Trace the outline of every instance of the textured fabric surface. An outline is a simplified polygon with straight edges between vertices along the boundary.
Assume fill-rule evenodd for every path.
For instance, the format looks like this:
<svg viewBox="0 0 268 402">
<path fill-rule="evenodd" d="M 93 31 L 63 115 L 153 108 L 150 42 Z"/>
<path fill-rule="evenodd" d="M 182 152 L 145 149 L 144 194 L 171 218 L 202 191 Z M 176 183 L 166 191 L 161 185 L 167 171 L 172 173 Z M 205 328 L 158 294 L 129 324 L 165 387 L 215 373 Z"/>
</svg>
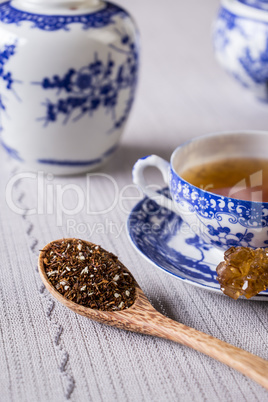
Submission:
<svg viewBox="0 0 268 402">
<path fill-rule="evenodd" d="M 2 152 L 0 158 L 0 375 L 0 402 L 93 401 L 117 402 L 134 401 L 158 402 L 191 401 L 263 401 L 268 399 L 268 393 L 263 388 L 239 373 L 208 357 L 183 346 L 164 340 L 110 328 L 77 315 L 62 306 L 45 290 L 37 271 L 37 259 L 40 249 L 49 241 L 64 237 L 80 237 L 96 243 L 119 256 L 120 260 L 129 268 L 156 309 L 169 317 L 268 359 L 267 318 L 267 302 L 238 301 L 185 284 L 157 269 L 139 255 L 130 244 L 126 229 L 127 215 L 142 196 L 131 184 L 131 170 L 136 159 L 153 152 L 167 159 L 175 147 L 186 140 L 209 132 L 230 129 L 267 129 L 268 119 L 267 106 L 257 102 L 226 75 L 214 60 L 210 36 L 211 27 L 218 5 L 214 0 L 180 2 L 172 0 L 161 1 L 157 0 L 120 0 L 119 4 L 125 6 L 135 18 L 141 33 L 142 55 L 140 80 L 136 103 L 119 149 L 113 159 L 98 172 L 88 175 L 64 178 L 43 175 L 19 178 L 19 167 Z M 85 204 L 78 205 L 77 194 L 65 186 L 74 184 Z M 10 194 L 10 180 L 14 181 Z"/>
</svg>

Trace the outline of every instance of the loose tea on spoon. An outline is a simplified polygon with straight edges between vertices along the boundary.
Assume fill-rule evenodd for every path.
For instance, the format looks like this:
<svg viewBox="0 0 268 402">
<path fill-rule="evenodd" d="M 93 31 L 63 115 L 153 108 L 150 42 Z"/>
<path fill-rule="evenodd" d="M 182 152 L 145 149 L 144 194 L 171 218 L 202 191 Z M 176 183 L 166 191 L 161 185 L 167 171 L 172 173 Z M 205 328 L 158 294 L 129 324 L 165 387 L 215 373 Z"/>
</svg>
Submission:
<svg viewBox="0 0 268 402">
<path fill-rule="evenodd" d="M 69 300 L 86 307 L 105 311 L 112 310 L 121 310 L 129 307 L 134 303 L 136 282 L 132 276 L 124 270 L 124 265 L 120 262 L 116 256 L 97 245 L 77 239 L 63 239 L 50 244 L 50 247 L 45 250 L 44 259 L 44 268 L 49 281 L 56 290 Z"/>
<path fill-rule="evenodd" d="M 123 329 L 172 340 L 191 347 L 232 367 L 256 381 L 268 390 L 268 383 L 267 373 L 268 369 L 268 362 L 260 358 L 234 346 L 168 318 L 155 310 L 127 268 L 112 254 L 98 246 L 89 242 L 75 239 L 64 239 L 51 242 L 41 250 L 39 258 L 39 269 L 40 275 L 46 287 L 53 296 L 64 305 L 76 313 L 96 321 Z"/>
</svg>

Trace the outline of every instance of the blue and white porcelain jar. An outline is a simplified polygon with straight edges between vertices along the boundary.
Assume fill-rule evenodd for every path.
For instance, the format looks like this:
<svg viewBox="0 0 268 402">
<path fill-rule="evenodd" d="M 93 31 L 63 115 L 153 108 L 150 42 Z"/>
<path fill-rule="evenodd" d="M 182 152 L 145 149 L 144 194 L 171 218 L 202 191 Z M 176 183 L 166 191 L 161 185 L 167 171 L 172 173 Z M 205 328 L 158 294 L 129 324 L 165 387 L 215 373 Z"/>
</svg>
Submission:
<svg viewBox="0 0 268 402">
<path fill-rule="evenodd" d="M 104 163 L 116 149 L 133 103 L 137 81 L 139 54 L 138 36 L 135 24 L 127 12 L 114 4 L 98 0 L 12 0 L 0 3 L 0 142 L 9 154 L 30 168 L 60 174 L 69 174 L 92 170 Z"/>
<path fill-rule="evenodd" d="M 213 38 L 216 58 L 223 67 L 241 84 L 252 91 L 258 99 L 268 102 L 268 0 L 221 0 L 221 7 L 214 25 Z"/>
</svg>

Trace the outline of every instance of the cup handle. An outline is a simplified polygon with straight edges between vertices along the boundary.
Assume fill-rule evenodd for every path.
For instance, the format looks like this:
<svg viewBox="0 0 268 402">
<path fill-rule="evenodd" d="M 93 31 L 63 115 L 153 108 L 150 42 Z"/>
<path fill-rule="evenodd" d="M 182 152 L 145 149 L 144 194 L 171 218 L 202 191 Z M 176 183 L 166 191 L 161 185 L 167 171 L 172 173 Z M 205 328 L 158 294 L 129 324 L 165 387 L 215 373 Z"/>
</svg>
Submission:
<svg viewBox="0 0 268 402">
<path fill-rule="evenodd" d="M 161 206 L 171 210 L 176 213 L 179 213 L 174 204 L 172 200 L 164 195 L 158 193 L 150 188 L 144 177 L 144 169 L 147 167 L 155 167 L 159 169 L 162 175 L 164 181 L 168 186 L 169 182 L 169 162 L 160 157 L 156 155 L 151 155 L 140 159 L 136 162 L 133 168 L 132 175 L 133 179 L 133 183 L 137 185 L 143 192 L 147 196 L 152 199 L 156 202 Z"/>
</svg>

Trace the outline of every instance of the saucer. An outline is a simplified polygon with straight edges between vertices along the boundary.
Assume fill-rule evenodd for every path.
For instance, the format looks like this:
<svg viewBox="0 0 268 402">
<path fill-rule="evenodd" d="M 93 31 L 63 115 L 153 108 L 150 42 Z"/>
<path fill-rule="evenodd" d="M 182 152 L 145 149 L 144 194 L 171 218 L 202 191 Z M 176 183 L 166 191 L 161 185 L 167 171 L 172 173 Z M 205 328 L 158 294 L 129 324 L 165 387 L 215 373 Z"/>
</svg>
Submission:
<svg viewBox="0 0 268 402">
<path fill-rule="evenodd" d="M 146 197 L 134 207 L 129 216 L 127 224 L 129 236 L 132 243 L 142 256 L 157 267 L 177 278 L 189 284 L 222 294 L 217 278 L 216 267 L 223 259 L 223 251 L 218 250 L 202 241 L 178 215 L 171 211 L 160 206 L 154 201 Z M 268 301 L 268 291 L 265 290 L 249 300 L 261 300 Z M 168 188 L 164 188 L 159 192 L 170 197 Z"/>
</svg>

